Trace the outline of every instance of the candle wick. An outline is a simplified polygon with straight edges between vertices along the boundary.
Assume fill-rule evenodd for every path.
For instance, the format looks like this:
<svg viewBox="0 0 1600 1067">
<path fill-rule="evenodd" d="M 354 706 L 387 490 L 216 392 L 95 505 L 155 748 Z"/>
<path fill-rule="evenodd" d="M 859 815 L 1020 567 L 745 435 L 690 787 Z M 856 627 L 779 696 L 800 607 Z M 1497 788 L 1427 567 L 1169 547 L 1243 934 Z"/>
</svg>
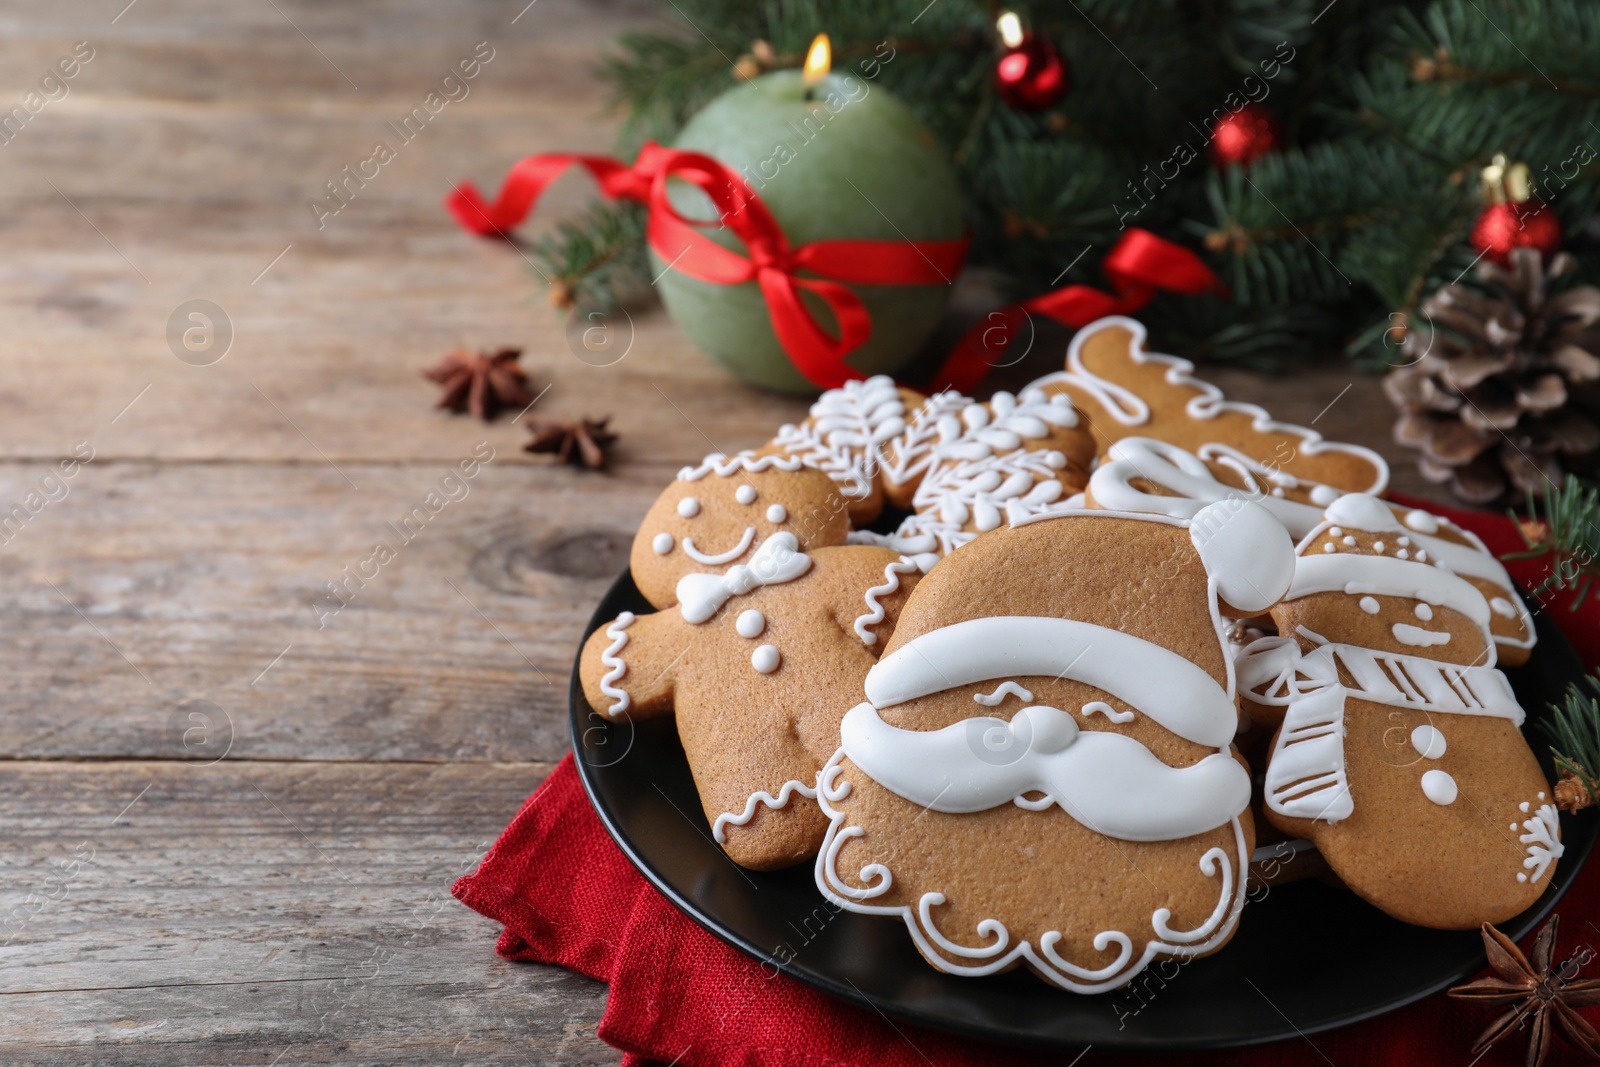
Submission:
<svg viewBox="0 0 1600 1067">
<path fill-rule="evenodd" d="M 816 101 L 816 92 L 815 87 L 809 86 L 805 88 L 803 95 L 803 101 L 808 103 Z"/>
</svg>

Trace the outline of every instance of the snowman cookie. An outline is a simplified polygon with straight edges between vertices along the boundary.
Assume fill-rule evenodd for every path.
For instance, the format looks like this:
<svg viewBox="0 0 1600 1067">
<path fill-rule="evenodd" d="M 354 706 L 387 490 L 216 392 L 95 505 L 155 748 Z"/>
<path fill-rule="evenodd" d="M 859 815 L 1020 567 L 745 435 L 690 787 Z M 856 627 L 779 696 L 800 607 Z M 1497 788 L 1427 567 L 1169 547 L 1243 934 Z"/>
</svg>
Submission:
<svg viewBox="0 0 1600 1067">
<path fill-rule="evenodd" d="M 893 638 L 840 726 L 841 746 L 819 776 L 820 801 L 831 823 L 815 869 L 818 887 L 841 908 L 903 921 L 921 954 L 939 970 L 977 977 L 1024 965 L 1063 989 L 1091 993 L 1124 986 L 1156 958 L 1206 956 L 1226 943 L 1238 923 L 1253 840 L 1250 772 L 1230 747 L 1238 723 L 1231 660 L 1221 638 L 1222 613 L 1260 613 L 1282 596 L 1293 574 L 1293 541 L 1266 511 L 1245 501 L 1226 501 L 1199 512 L 1194 521 L 1083 510 L 1022 518 L 976 538 L 925 576 L 904 606 Z"/>
<path fill-rule="evenodd" d="M 1146 329 L 1135 320 L 1113 315 L 1090 324 L 1076 334 L 1070 344 L 1065 369 L 1035 381 L 1031 387 L 1050 393 L 1066 393 L 1091 432 L 1101 455 L 1122 438 L 1138 436 L 1170 442 L 1192 453 L 1227 452 L 1261 463 L 1294 478 L 1347 491 L 1383 493 L 1388 481 L 1388 464 L 1376 453 L 1360 446 L 1326 441 L 1312 429 L 1275 421 L 1259 406 L 1226 400 L 1218 388 L 1193 376 L 1194 366 L 1186 360 L 1145 350 Z"/>
<path fill-rule="evenodd" d="M 1296 477 L 1231 450 L 1208 446 L 1210 459 L 1168 442 L 1129 436 L 1111 445 L 1090 479 L 1085 498 L 1087 506 L 1189 517 L 1205 505 L 1232 496 L 1244 496 L 1265 506 L 1299 540 L 1324 521 L 1324 510 L 1345 494 L 1334 487 Z M 1504 566 L 1475 535 L 1430 512 L 1387 505 L 1402 528 L 1390 539 L 1394 557 L 1436 563 L 1478 588 L 1490 606 L 1490 631 L 1496 645 L 1499 666 L 1516 666 L 1526 661 L 1536 638 L 1532 618 Z"/>
<path fill-rule="evenodd" d="M 814 856 L 827 824 L 814 801 L 816 772 L 837 747 L 839 718 L 857 698 L 863 679 L 891 635 L 900 606 L 919 575 L 916 567 L 888 549 L 845 545 L 849 523 L 828 475 L 790 456 L 748 453 L 712 456 L 699 466 L 684 469 L 652 505 L 634 541 L 631 563 L 633 578 L 655 613 L 625 613 L 589 637 L 578 671 L 588 703 L 600 714 L 634 721 L 672 712 L 713 836 L 736 862 L 759 870 L 783 867 Z"/>
<path fill-rule="evenodd" d="M 1351 890 L 1403 922 L 1460 930 L 1505 921 L 1526 909 L 1541 895 L 1562 852 L 1557 814 L 1544 776 L 1520 731 L 1524 714 L 1496 662 L 1489 603 L 1476 586 L 1416 551 L 1414 531 L 1376 497 L 1352 493 L 1340 498 L 1298 545 L 1293 584 L 1271 613 L 1281 634 L 1249 645 L 1237 664 L 1239 683 L 1256 703 L 1281 708 L 1282 721 L 1270 749 L 1263 786 L 1266 817 L 1283 832 L 1310 840 Z"/>
</svg>

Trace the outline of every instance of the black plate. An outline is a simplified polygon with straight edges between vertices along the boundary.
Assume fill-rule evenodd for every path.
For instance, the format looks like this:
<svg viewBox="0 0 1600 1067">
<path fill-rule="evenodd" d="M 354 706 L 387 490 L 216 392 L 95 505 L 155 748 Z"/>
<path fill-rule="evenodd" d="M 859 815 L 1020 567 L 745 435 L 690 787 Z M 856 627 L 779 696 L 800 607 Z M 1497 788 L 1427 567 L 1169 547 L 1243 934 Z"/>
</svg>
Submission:
<svg viewBox="0 0 1600 1067">
<path fill-rule="evenodd" d="M 1435 931 L 1398 922 L 1346 892 L 1308 879 L 1253 893 L 1234 938 L 1220 953 L 1182 965 L 1155 964 L 1125 989 L 1087 997 L 1062 991 L 1020 969 L 978 980 L 943 974 L 923 962 L 900 920 L 835 911 L 815 888 L 811 863 L 776 873 L 747 872 L 733 864 L 712 840 L 671 717 L 638 724 L 610 722 L 587 707 L 574 665 L 570 701 L 571 723 L 579 773 L 605 827 L 644 876 L 709 932 L 791 977 L 840 998 L 921 1024 L 1003 1042 L 1081 1049 L 1184 1050 L 1246 1046 L 1311 1034 L 1388 1012 L 1464 980 L 1486 963 L 1477 931 Z M 1528 666 L 1507 671 L 1528 718 L 1535 749 L 1546 752 L 1532 726 L 1584 671 L 1565 636 L 1540 613 L 1536 651 Z M 1575 879 L 1593 847 L 1600 820 L 1561 815 L 1565 854 L 1540 901 L 1501 929 L 1519 940 L 1546 916 Z M 622 611 L 652 612 L 625 572 L 602 600 L 584 636 L 607 624 Z M 1384 967 L 1373 967 L 1366 946 L 1383 945 Z M 1540 755 L 1547 775 L 1554 777 L 1547 755 Z"/>
</svg>

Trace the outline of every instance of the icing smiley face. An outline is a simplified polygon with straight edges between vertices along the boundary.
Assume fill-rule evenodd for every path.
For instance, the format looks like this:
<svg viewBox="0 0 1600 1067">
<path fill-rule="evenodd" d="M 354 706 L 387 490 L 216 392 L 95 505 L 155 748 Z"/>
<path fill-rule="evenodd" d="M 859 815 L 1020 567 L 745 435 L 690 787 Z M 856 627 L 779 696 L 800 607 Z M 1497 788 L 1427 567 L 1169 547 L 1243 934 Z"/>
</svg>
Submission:
<svg viewBox="0 0 1600 1067">
<path fill-rule="evenodd" d="M 676 603 L 678 581 L 689 573 L 723 573 L 736 566 L 750 563 L 771 536 L 782 531 L 794 535 L 797 551 L 845 543 L 850 521 L 827 474 L 804 466 L 791 456 L 745 454 L 729 457 L 712 457 L 702 464 L 686 469 L 662 492 L 645 517 L 636 535 L 630 560 L 636 585 L 658 609 Z"/>
</svg>

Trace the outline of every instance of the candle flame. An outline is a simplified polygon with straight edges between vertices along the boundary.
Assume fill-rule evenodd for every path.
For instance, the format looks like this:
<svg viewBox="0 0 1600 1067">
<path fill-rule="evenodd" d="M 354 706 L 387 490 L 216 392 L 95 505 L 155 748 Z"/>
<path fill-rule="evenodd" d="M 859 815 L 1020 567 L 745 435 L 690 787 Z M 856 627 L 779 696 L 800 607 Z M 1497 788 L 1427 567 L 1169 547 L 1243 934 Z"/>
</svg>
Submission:
<svg viewBox="0 0 1600 1067">
<path fill-rule="evenodd" d="M 808 51 L 803 68 L 804 83 L 808 88 L 817 85 L 828 73 L 831 66 L 831 45 L 828 35 L 824 33 L 816 36 Z"/>
<path fill-rule="evenodd" d="M 1003 43 L 1008 48 L 1017 48 L 1023 43 L 1024 35 L 1020 19 L 1015 12 L 1007 10 L 1001 13 L 997 21 L 997 28 Z"/>
</svg>

